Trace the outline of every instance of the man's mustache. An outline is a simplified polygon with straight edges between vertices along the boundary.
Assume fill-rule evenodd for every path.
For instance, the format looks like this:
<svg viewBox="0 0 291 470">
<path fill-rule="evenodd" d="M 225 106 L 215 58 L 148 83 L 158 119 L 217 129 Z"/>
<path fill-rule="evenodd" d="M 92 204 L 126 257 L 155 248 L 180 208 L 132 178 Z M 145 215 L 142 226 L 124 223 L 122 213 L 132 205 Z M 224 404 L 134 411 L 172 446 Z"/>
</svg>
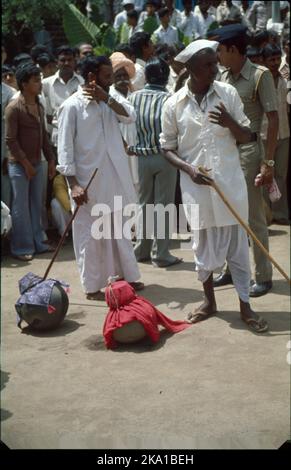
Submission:
<svg viewBox="0 0 291 470">
<path fill-rule="evenodd" d="M 124 84 L 129 85 L 130 83 L 130 81 L 128 80 L 120 80 L 116 82 L 115 81 L 116 85 L 120 85 Z"/>
</svg>

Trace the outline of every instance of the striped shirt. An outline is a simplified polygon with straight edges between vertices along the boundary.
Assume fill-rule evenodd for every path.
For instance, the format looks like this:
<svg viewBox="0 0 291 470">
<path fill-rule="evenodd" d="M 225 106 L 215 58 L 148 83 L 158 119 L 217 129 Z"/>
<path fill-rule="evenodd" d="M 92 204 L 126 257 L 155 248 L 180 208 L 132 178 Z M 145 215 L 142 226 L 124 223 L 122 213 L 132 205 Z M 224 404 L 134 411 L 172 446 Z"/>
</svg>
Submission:
<svg viewBox="0 0 291 470">
<path fill-rule="evenodd" d="M 145 88 L 134 93 L 129 98 L 129 100 L 134 107 L 137 115 L 136 125 L 137 131 L 137 144 L 129 148 L 138 155 L 143 155 L 145 156 L 160 153 L 161 149 L 159 141 L 159 136 L 161 132 L 161 117 L 163 105 L 170 95 L 167 91 L 164 86 L 146 84 Z"/>
</svg>

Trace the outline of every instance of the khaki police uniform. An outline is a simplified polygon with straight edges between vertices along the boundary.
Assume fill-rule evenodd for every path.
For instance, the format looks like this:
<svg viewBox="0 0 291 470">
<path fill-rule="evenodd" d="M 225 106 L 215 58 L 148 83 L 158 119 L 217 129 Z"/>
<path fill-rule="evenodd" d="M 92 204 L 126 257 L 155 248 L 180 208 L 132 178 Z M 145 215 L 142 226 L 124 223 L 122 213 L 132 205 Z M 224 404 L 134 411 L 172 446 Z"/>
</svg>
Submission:
<svg viewBox="0 0 291 470">
<path fill-rule="evenodd" d="M 253 141 L 247 144 L 243 144 L 239 146 L 241 164 L 246 180 L 248 189 L 249 209 L 249 226 L 267 250 L 269 250 L 268 237 L 268 231 L 264 209 L 263 194 L 262 187 L 255 187 L 254 183 L 256 175 L 260 172 L 260 168 L 264 155 L 264 148 L 260 136 L 261 125 L 264 113 L 273 111 L 277 111 L 277 99 L 275 86 L 271 73 L 267 68 L 253 63 L 247 58 L 238 76 L 233 76 L 229 68 L 221 73 L 221 81 L 231 84 L 236 88 L 244 105 L 244 111 L 250 121 L 250 126 L 251 130 L 256 136 Z M 272 277 L 272 266 L 270 262 L 259 247 L 251 240 L 255 266 L 255 279 L 257 283 L 270 281 Z"/>
</svg>

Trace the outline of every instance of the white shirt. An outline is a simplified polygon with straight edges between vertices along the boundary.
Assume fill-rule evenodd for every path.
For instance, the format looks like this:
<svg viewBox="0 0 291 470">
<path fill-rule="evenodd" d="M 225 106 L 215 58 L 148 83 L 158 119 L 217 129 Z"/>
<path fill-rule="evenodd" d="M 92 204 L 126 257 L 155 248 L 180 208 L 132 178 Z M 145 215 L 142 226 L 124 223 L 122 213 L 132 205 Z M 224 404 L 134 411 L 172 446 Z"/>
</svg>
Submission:
<svg viewBox="0 0 291 470">
<path fill-rule="evenodd" d="M 45 78 L 42 83 L 43 87 L 42 90 L 46 100 L 46 111 L 47 115 L 53 116 L 52 125 L 52 141 L 55 146 L 57 145 L 57 115 L 59 108 L 64 101 L 73 94 L 77 91 L 79 85 L 84 83 L 83 79 L 79 74 L 74 73 L 72 77 L 65 83 L 59 74 L 58 70 L 55 75 Z"/>
<path fill-rule="evenodd" d="M 180 23 L 181 23 L 182 19 L 181 11 L 177 10 L 179 9 L 174 9 L 170 18 L 170 25 L 175 27 L 179 27 Z"/>
<path fill-rule="evenodd" d="M 152 36 L 152 41 L 156 44 L 166 44 L 169 46 L 174 46 L 178 44 L 179 42 L 178 33 L 177 28 L 174 27 L 169 25 L 167 29 L 165 29 L 161 24 L 154 32 Z"/>
<path fill-rule="evenodd" d="M 127 21 L 127 11 L 125 10 L 121 11 L 123 12 L 118 13 L 115 17 L 113 27 L 116 31 L 118 31 L 120 27 L 123 23 Z"/>
<path fill-rule="evenodd" d="M 179 25 L 179 28 L 183 35 L 191 39 L 192 40 L 196 39 L 199 35 L 198 31 L 199 27 L 198 21 L 197 19 L 191 11 L 188 17 L 185 15 L 185 11 L 184 10 L 181 14 L 181 21 Z"/>
<path fill-rule="evenodd" d="M 248 126 L 250 122 L 243 112 L 243 104 L 235 88 L 228 84 L 215 81 L 199 106 L 194 96 L 190 91 L 187 82 L 185 86 L 166 101 L 162 115 L 162 132 L 160 136 L 160 141 L 162 148 L 176 151 L 181 158 L 196 167 L 200 165 L 211 169 L 210 175 L 224 193 L 226 197 L 244 220 L 248 221 L 248 202 L 246 182 L 240 165 L 239 154 L 235 139 L 228 129 L 210 122 L 208 116 L 209 111 L 213 110 L 222 101 L 228 111 L 239 124 Z M 189 204 L 199 204 L 199 229 L 219 227 L 237 224 L 236 220 L 213 189 L 206 186 L 195 184 L 185 172 L 181 171 L 181 183 L 182 197 L 189 223 L 196 228 L 191 217 Z"/>
<path fill-rule="evenodd" d="M 200 11 L 200 9 L 198 9 L 194 16 L 197 22 L 198 26 L 198 36 L 203 38 L 206 37 L 206 34 L 209 27 L 214 21 L 216 21 L 215 17 L 212 15 L 210 14 L 209 13 L 205 19 L 204 17 Z"/>
<path fill-rule="evenodd" d="M 131 83 L 133 91 L 137 91 L 144 88 L 145 82 L 145 73 L 144 71 L 145 63 L 146 62 L 141 59 L 137 58 L 139 59 L 136 59 L 135 68 L 135 75 L 133 79 L 131 79 Z"/>
<path fill-rule="evenodd" d="M 88 194 L 90 205 L 101 203 L 107 204 L 113 210 L 113 195 L 122 195 L 124 205 L 134 202 L 136 197 L 134 188 L 132 184 L 127 161 L 128 157 L 125 152 L 118 122 L 131 123 L 135 120 L 131 107 L 125 99 L 120 101 L 128 113 L 128 117 L 117 115 L 105 102 L 90 101 L 84 97 L 82 89 L 80 86 L 78 91 L 60 106 L 58 120 L 58 171 L 65 176 L 74 176 L 82 187 L 86 186 L 95 169 L 99 169 L 89 189 Z"/>
</svg>

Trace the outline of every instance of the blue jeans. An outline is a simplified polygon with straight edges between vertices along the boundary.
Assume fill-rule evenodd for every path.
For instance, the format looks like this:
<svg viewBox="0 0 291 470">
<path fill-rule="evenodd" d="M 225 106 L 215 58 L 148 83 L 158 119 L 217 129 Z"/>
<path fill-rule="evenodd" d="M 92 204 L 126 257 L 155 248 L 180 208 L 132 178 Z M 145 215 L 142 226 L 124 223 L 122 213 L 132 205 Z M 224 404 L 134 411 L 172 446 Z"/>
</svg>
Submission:
<svg viewBox="0 0 291 470">
<path fill-rule="evenodd" d="M 24 168 L 19 163 L 8 163 L 8 171 L 12 188 L 12 212 L 11 210 L 12 223 L 11 251 L 13 255 L 20 255 L 46 252 L 48 246 L 42 242 L 47 238 L 41 223 L 42 206 L 43 186 L 42 164 L 40 163 L 35 166 L 36 174 L 30 181 L 26 176 Z"/>
</svg>

